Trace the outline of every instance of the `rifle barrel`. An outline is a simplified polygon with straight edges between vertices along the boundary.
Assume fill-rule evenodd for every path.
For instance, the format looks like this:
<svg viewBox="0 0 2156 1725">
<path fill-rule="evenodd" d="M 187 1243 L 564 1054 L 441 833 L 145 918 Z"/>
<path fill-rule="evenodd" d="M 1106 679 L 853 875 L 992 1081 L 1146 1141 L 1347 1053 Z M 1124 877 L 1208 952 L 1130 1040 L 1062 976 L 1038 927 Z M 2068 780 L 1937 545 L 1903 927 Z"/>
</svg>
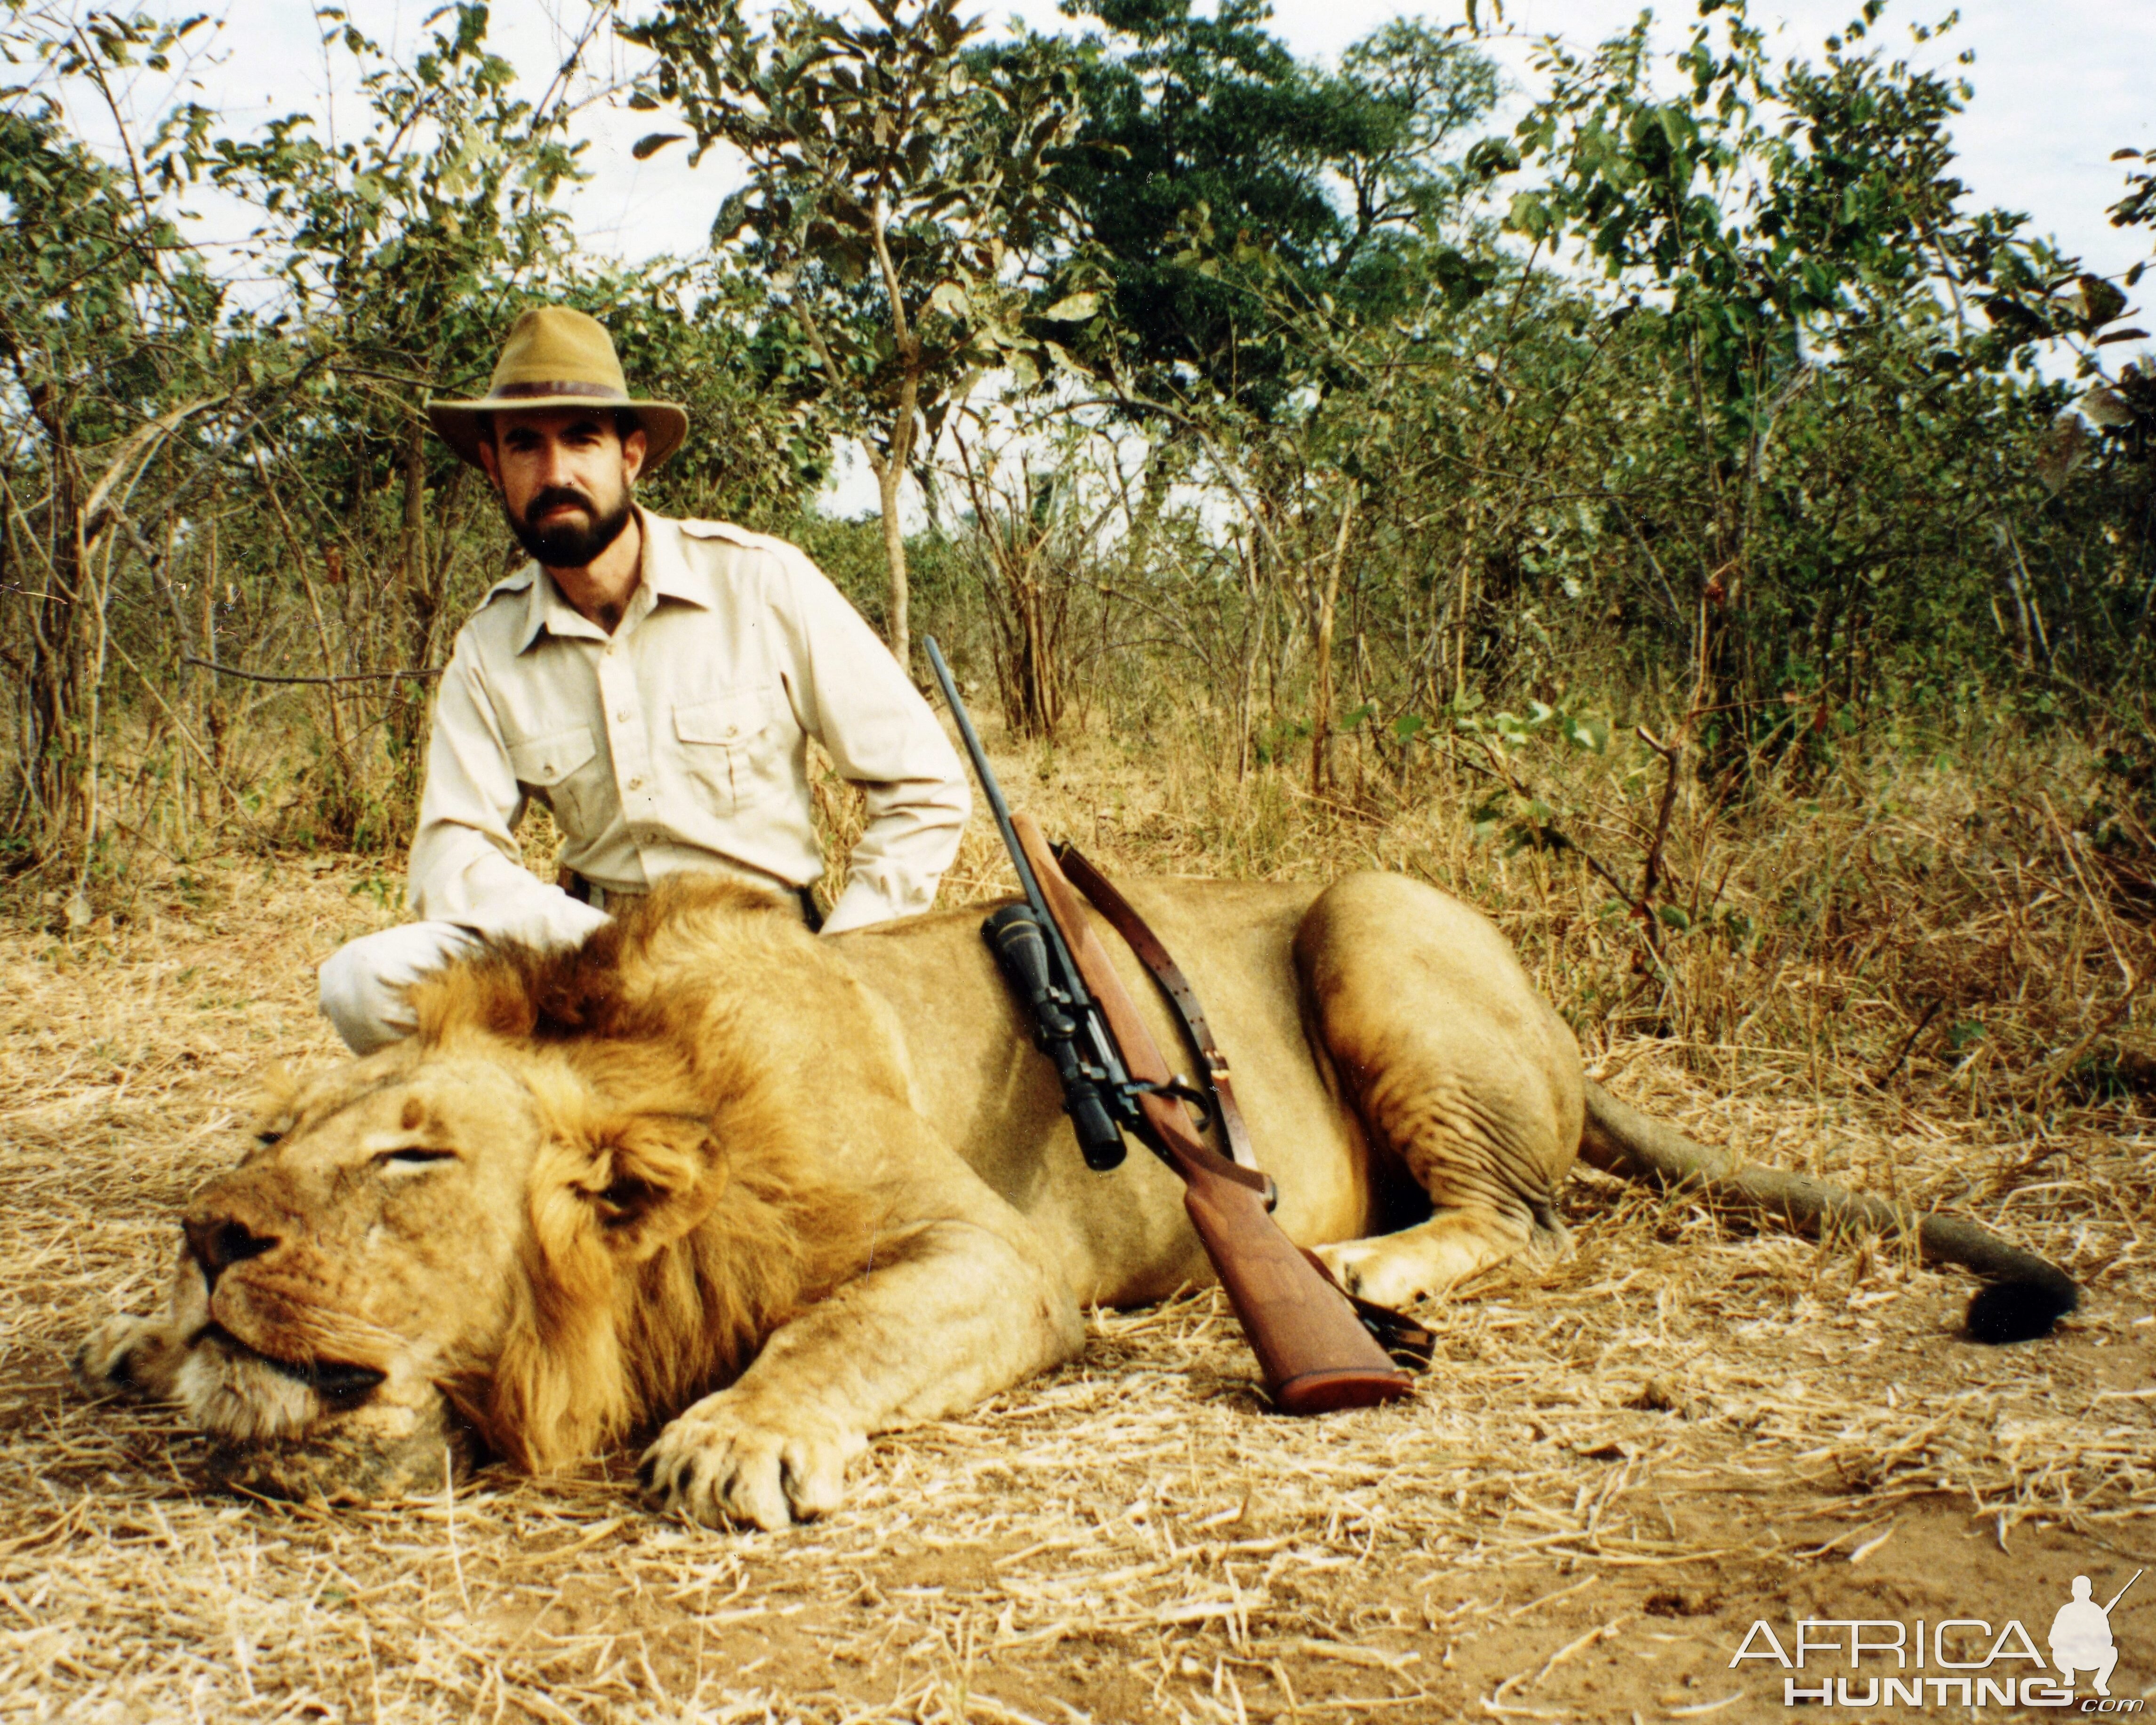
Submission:
<svg viewBox="0 0 2156 1725">
<path fill-rule="evenodd" d="M 923 647 L 962 737 L 1001 835 L 1013 860 L 1026 896 L 1040 909 L 1040 891 L 1011 825 L 1010 813 L 992 768 L 936 639 L 932 637 L 923 637 Z"/>
<path fill-rule="evenodd" d="M 1129 1075 L 1046 900 L 1013 824 L 1012 814 L 937 640 L 924 635 L 921 644 L 955 721 L 1027 901 L 1035 915 L 1056 982 L 1069 999 L 1072 1014 L 1091 1050 L 1093 1064 L 1107 1079 L 1099 1101 L 1119 1126 L 1133 1118 L 1135 1111 L 1129 1101 Z M 1115 1150 L 1087 1140 L 1081 1124 L 1081 1133 L 1090 1165 L 1104 1171 L 1121 1160 L 1120 1137 Z"/>
<path fill-rule="evenodd" d="M 2145 1569 L 2137 1569 L 2136 1573 L 2118 1592 L 2104 1609 L 2107 1617 L 2109 1612 L 2145 1572 Z"/>
</svg>

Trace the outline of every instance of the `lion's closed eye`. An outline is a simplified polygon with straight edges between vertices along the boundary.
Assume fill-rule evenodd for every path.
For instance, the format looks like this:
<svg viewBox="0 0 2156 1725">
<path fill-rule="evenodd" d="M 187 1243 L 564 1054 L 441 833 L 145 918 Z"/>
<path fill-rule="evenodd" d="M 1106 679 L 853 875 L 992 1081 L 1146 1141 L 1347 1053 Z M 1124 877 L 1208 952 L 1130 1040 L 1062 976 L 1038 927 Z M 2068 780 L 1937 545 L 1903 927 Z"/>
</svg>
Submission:
<svg viewBox="0 0 2156 1725">
<path fill-rule="evenodd" d="M 458 1159 L 455 1152 L 413 1146 L 400 1147 L 382 1153 L 372 1159 L 377 1166 L 402 1168 L 413 1168 Z"/>
</svg>

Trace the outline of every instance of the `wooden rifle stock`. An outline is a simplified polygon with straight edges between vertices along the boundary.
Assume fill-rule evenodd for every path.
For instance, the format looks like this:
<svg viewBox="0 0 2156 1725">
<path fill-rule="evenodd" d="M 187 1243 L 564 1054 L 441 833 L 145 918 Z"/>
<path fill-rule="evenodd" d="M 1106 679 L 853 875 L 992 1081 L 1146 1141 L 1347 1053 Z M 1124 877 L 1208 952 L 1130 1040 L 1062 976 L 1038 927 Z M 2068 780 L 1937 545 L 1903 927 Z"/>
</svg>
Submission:
<svg viewBox="0 0 2156 1725">
<path fill-rule="evenodd" d="M 1185 1207 L 1258 1359 L 1268 1394 L 1286 1413 L 1310 1414 L 1392 1401 L 1410 1394 L 1414 1379 L 1388 1357 L 1346 1295 L 1317 1260 L 1291 1243 L 1270 1215 L 1272 1182 L 1219 1154 L 1196 1133 L 1182 1102 L 1172 1095 L 1147 1091 L 1138 1101 L 1149 1135 L 1185 1185 Z M 1030 815 L 1015 814 L 1012 825 L 1081 978 L 1101 1010 L 1132 1079 L 1150 1085 L 1170 1085 L 1174 1077 L 1095 932 L 1082 902 Z"/>
</svg>

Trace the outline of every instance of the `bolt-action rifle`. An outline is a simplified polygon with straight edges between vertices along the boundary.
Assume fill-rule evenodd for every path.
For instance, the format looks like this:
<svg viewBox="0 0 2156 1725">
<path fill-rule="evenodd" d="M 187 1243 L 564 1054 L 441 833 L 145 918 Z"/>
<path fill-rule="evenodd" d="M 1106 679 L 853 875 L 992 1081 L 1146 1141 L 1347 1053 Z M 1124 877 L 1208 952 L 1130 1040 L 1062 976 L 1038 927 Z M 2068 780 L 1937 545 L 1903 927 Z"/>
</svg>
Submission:
<svg viewBox="0 0 2156 1725">
<path fill-rule="evenodd" d="M 1184 1181 L 1186 1209 L 1257 1357 L 1268 1394 L 1281 1410 L 1301 1414 L 1390 1401 L 1410 1393 L 1413 1378 L 1389 1357 L 1373 1330 L 1419 1335 L 1405 1320 L 1350 1300 L 1317 1260 L 1290 1241 L 1270 1214 L 1277 1194 L 1270 1177 L 1224 1157 L 1200 1137 L 1186 1109 L 1203 1095 L 1174 1076 L 1120 980 L 1073 887 L 1031 818 L 1011 814 L 936 641 L 924 638 L 925 649 L 1016 870 L 1024 899 L 989 916 L 982 931 L 1004 973 L 1034 1019 L 1035 1044 L 1054 1062 L 1081 1152 L 1089 1167 L 1105 1173 L 1124 1160 L 1124 1132 L 1132 1132 Z"/>
</svg>

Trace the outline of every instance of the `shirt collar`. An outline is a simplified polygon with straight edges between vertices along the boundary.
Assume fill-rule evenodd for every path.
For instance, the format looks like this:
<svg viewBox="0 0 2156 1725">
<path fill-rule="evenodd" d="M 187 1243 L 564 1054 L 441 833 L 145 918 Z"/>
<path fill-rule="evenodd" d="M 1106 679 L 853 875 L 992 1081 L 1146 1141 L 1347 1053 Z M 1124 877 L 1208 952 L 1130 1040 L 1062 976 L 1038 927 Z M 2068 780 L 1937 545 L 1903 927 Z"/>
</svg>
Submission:
<svg viewBox="0 0 2156 1725">
<path fill-rule="evenodd" d="M 649 599 L 634 596 L 623 628 L 663 600 L 676 600 L 708 609 L 714 603 L 709 583 L 692 569 L 682 551 L 678 522 L 654 516 L 639 506 L 634 506 L 640 532 L 639 588 L 649 590 Z M 581 614 L 567 599 L 549 572 L 535 561 L 525 567 L 530 579 L 525 620 L 517 651 L 526 651 L 544 631 L 555 636 L 605 640 L 605 632 Z"/>
<path fill-rule="evenodd" d="M 710 580 L 691 567 L 683 548 L 683 536 L 679 521 L 654 516 L 639 506 L 637 512 L 643 530 L 642 578 L 655 600 L 679 600 L 702 608 L 710 609 L 715 603 Z"/>
</svg>

